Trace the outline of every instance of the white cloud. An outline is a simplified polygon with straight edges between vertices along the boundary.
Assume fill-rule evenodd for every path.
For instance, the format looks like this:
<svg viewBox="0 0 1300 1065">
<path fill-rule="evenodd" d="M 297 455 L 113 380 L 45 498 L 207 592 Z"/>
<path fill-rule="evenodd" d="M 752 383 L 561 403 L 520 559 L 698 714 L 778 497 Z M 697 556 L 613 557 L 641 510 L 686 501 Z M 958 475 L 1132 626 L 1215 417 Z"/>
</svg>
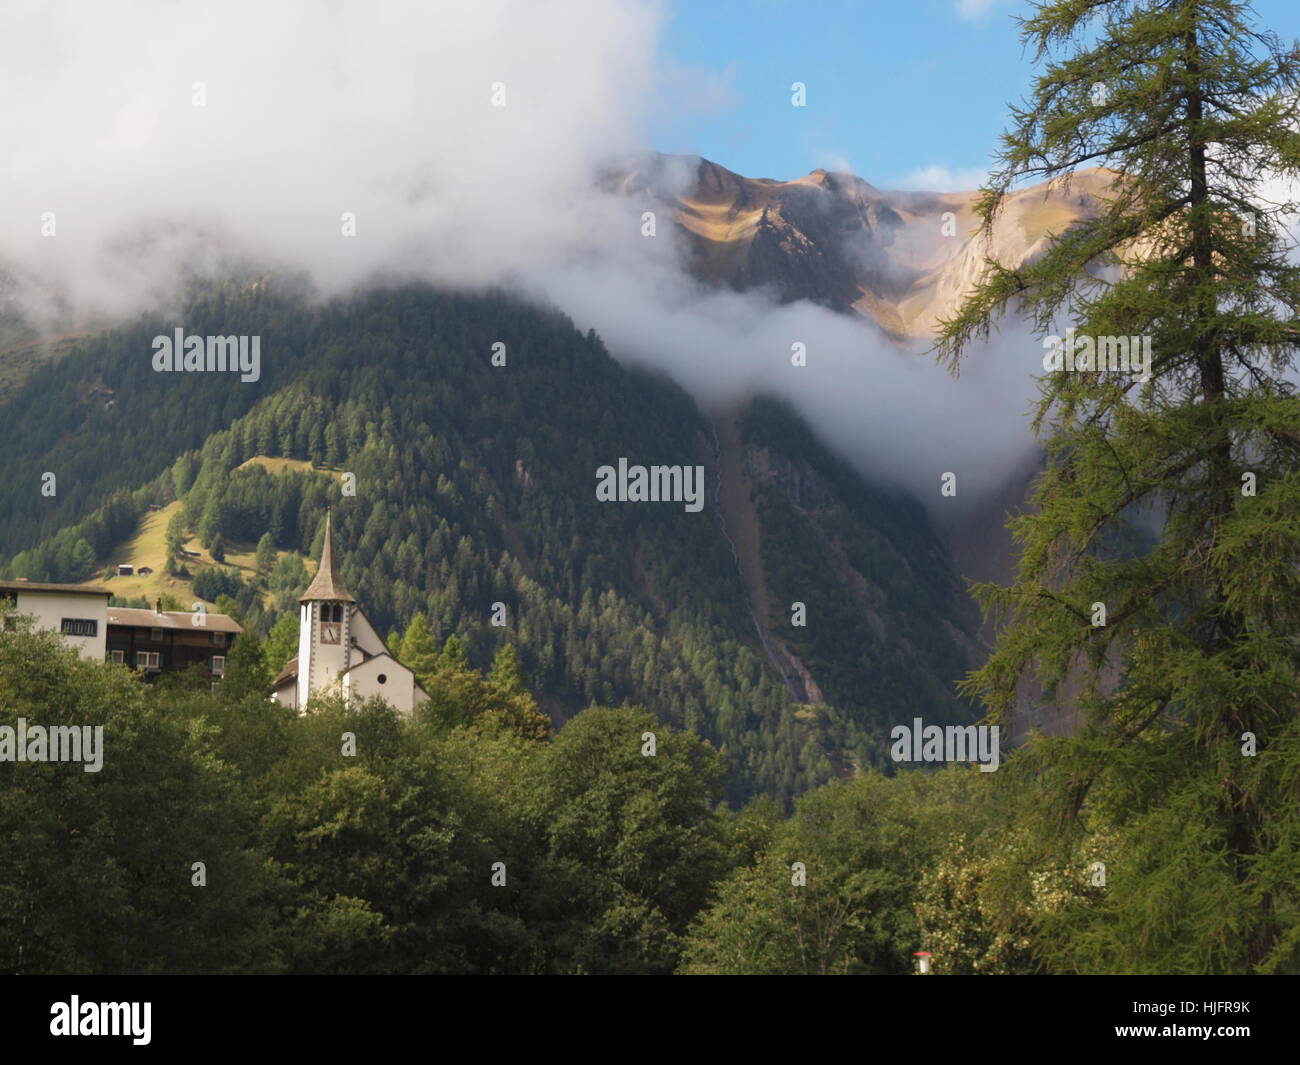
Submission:
<svg viewBox="0 0 1300 1065">
<path fill-rule="evenodd" d="M 10 0 L 0 9 L 0 99 L 22 103 L 0 108 L 0 262 L 33 292 L 61 292 L 61 318 L 120 315 L 165 300 L 183 267 L 215 265 L 224 254 L 309 271 L 325 293 L 343 291 L 380 273 L 466 287 L 504 282 L 560 304 L 584 328 L 594 324 L 618 357 L 659 365 L 708 405 L 729 403 L 761 389 L 788 396 L 826 439 L 861 467 L 898 481 L 934 504 L 940 471 L 967 471 L 963 485 L 992 483 L 1025 446 L 1023 412 L 1030 374 L 1041 360 L 1036 344 L 1004 339 L 956 384 L 929 357 L 892 346 L 865 322 L 804 304 L 776 308 L 755 295 L 701 292 L 679 269 L 667 218 L 653 241 L 640 235 L 643 198 L 598 194 L 591 183 L 601 164 L 648 148 L 647 126 L 665 95 L 714 111 L 731 105 L 730 81 L 657 59 L 663 12 L 649 0 L 488 0 L 459 4 L 224 0 L 220 5 L 144 0 L 126 6 L 49 4 Z M 972 188 L 983 174 L 934 166 L 912 175 L 923 189 Z M 789 344 L 808 343 L 808 367 L 790 367 Z M 340 214 L 356 212 L 357 237 L 340 234 Z M 41 215 L 57 215 L 57 237 L 41 237 Z M 492 83 L 506 83 L 506 107 L 491 107 Z M 206 86 L 207 106 L 191 106 L 194 82 Z"/>
<path fill-rule="evenodd" d="M 955 8 L 959 16 L 964 20 L 973 21 L 983 18 L 996 6 L 998 0 L 956 0 Z"/>
<path fill-rule="evenodd" d="M 857 175 L 857 171 L 849 160 L 844 156 L 834 153 L 827 153 L 820 165 L 825 169 L 833 173 L 848 173 Z"/>
<path fill-rule="evenodd" d="M 326 289 L 339 288 L 380 269 L 416 270 L 435 279 L 475 284 L 552 256 L 590 237 L 594 219 L 586 201 L 593 174 L 606 158 L 644 149 L 646 115 L 657 95 L 656 55 L 663 14 L 651 0 L 592 5 L 580 0 L 478 0 L 473 4 L 386 3 L 229 0 L 215 6 L 190 0 L 139 0 L 127 6 L 12 2 L 0 12 L 0 99 L 23 104 L 0 108 L 1 263 L 45 289 L 59 288 L 82 313 L 131 309 L 173 278 L 178 255 L 227 253 L 307 265 Z M 342 237 L 339 217 L 345 210 L 357 213 L 357 237 Z M 671 70 L 673 91 L 687 96 L 691 71 Z M 54 212 L 58 236 L 41 236 L 43 213 Z M 492 107 L 492 84 L 505 83 L 506 107 Z M 195 82 L 205 85 L 206 107 L 191 105 Z"/>
<path fill-rule="evenodd" d="M 961 379 L 954 379 L 919 342 L 903 348 L 885 338 L 868 322 L 804 302 L 777 306 L 752 293 L 700 289 L 663 261 L 634 265 L 631 259 L 620 264 L 556 269 L 535 280 L 539 291 L 565 309 L 582 331 L 592 326 L 621 359 L 665 370 L 697 398 L 706 411 L 730 408 L 747 396 L 763 393 L 786 397 L 825 442 L 870 477 L 896 484 L 936 511 L 959 509 L 1000 487 L 1033 449 L 1025 415 L 1035 394 L 1034 375 L 1041 372 L 1042 344 L 1018 323 L 1008 322 L 987 343 L 977 343 L 963 360 Z M 960 508 L 939 495 L 940 476 L 947 471 L 957 472 L 964 491 Z M 806 345 L 807 365 L 791 365 L 791 344 Z"/>
<path fill-rule="evenodd" d="M 913 171 L 891 186 L 897 189 L 936 192 L 954 192 L 969 191 L 979 188 L 987 177 L 988 170 L 979 168 L 952 169 L 942 164 L 932 164 Z"/>
</svg>

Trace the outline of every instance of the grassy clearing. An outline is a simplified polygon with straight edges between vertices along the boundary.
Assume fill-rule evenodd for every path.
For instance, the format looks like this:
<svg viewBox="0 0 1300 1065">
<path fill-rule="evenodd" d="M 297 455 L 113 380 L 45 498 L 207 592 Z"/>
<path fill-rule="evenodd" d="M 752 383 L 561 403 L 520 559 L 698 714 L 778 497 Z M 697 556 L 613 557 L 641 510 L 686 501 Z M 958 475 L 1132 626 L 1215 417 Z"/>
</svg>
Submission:
<svg viewBox="0 0 1300 1065">
<path fill-rule="evenodd" d="M 106 576 L 98 576 L 85 583 L 104 586 L 114 594 L 126 598 L 143 597 L 151 603 L 165 594 L 175 596 L 187 608 L 198 599 L 192 592 L 192 578 L 202 569 L 218 565 L 194 537 L 184 543 L 185 550 L 195 552 L 197 556 L 184 559 L 190 578 L 170 576 L 166 571 L 166 531 L 173 515 L 181 509 L 182 503 L 176 500 L 160 510 L 146 513 L 135 535 L 114 549 L 104 561 Z M 254 567 L 256 544 L 230 543 L 226 545 L 225 567 L 235 570 L 245 583 L 252 583 L 255 577 Z M 248 461 L 279 465 L 281 469 L 289 466 L 311 468 L 309 463 L 295 460 L 254 458 Z M 116 576 L 118 564 L 131 564 L 137 571 L 133 576 Z M 314 574 L 316 562 L 307 558 L 306 565 L 309 574 Z M 154 572 L 142 575 L 138 571 L 141 566 L 150 567 Z M 270 603 L 271 592 L 263 591 L 263 604 Z M 277 560 L 289 552 L 277 551 Z"/>
</svg>

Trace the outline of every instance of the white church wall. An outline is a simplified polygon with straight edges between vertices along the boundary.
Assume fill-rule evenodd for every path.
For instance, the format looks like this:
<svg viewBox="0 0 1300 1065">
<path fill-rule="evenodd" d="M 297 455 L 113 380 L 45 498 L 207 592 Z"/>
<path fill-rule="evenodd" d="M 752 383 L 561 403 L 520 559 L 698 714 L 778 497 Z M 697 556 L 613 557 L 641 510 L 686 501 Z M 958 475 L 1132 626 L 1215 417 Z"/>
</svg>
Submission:
<svg viewBox="0 0 1300 1065">
<path fill-rule="evenodd" d="M 354 610 L 352 619 L 351 634 L 360 648 L 368 655 L 381 655 L 387 652 L 387 647 L 366 618 L 363 611 L 359 607 Z"/>
<path fill-rule="evenodd" d="M 417 693 L 413 672 L 388 654 L 384 653 L 352 668 L 344 677 L 345 691 L 352 697 L 363 699 L 378 695 L 402 713 L 411 713 L 417 702 Z"/>
</svg>

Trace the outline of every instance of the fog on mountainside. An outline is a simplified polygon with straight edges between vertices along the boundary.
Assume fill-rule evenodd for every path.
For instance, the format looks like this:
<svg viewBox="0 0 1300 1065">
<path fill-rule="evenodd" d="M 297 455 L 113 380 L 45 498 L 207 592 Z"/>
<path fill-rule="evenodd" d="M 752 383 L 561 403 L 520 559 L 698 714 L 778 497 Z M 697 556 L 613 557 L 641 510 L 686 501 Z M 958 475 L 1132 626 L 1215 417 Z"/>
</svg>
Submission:
<svg viewBox="0 0 1300 1065">
<path fill-rule="evenodd" d="M 0 44 L 0 89 L 30 104 L 0 114 L 0 141 L 12 145 L 0 237 L 6 336 L 32 340 L 12 325 L 17 314 L 40 336 L 60 337 L 117 322 L 141 310 L 177 311 L 184 278 L 239 271 L 305 272 L 323 296 L 369 285 L 419 279 L 463 289 L 501 282 L 567 311 L 581 328 L 596 327 L 617 357 L 666 370 L 709 408 L 726 407 L 760 392 L 786 396 L 834 449 L 871 477 L 894 481 L 931 507 L 940 473 L 957 471 L 962 485 L 955 509 L 1001 487 L 1029 448 L 1022 423 L 1041 349 L 1014 324 L 953 383 L 926 355 L 928 332 L 975 279 L 986 247 L 971 238 L 970 193 L 883 193 L 855 175 L 819 171 L 784 182 L 740 176 L 713 161 L 645 154 L 650 89 L 658 75 L 643 47 L 657 20 L 651 9 L 612 5 L 584 14 L 581 40 L 525 4 L 488 31 L 470 12 L 412 6 L 399 21 L 358 19 L 347 4 L 314 18 L 303 40 L 303 5 L 227 5 L 227 17 L 178 23 L 163 3 L 120 10 L 35 8 L 22 12 L 26 39 L 59 41 L 46 63 L 31 64 L 13 36 Z M 1013 262 L 1035 255 L 1047 235 L 1088 212 L 1102 180 L 1083 174 L 1073 187 L 1019 192 L 992 247 Z M 427 42 L 453 38 L 459 44 L 428 63 Z M 791 373 L 794 345 L 804 345 L 808 364 Z M 644 212 L 659 213 L 654 238 L 644 236 Z M 678 71 L 706 96 L 706 75 Z M 95 90 L 101 83 L 121 86 L 108 98 Z M 356 237 L 340 235 L 350 215 Z M 199 68 L 202 82 L 178 75 Z"/>
</svg>

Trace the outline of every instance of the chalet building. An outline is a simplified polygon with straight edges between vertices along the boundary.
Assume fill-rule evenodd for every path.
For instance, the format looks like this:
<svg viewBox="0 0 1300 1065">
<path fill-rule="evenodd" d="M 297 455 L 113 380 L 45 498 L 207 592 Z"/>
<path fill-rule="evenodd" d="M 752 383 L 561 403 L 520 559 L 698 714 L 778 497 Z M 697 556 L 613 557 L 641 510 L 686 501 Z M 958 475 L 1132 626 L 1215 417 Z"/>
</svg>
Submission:
<svg viewBox="0 0 1300 1065">
<path fill-rule="evenodd" d="M 100 587 L 20 581 L 0 581 L 0 602 L 5 602 L 19 614 L 34 616 L 37 629 L 56 631 L 85 658 L 103 660 L 105 655 L 107 628 L 106 610 L 111 591 Z"/>
<path fill-rule="evenodd" d="M 107 607 L 107 656 L 110 661 L 143 671 L 150 679 L 158 673 L 183 671 L 197 662 L 215 679 L 223 676 L 228 649 L 243 628 L 229 616 L 220 614 L 162 610 L 160 600 L 153 610 L 133 608 Z"/>
<path fill-rule="evenodd" d="M 154 610 L 114 607 L 107 605 L 112 593 L 103 587 L 0 580 L 0 602 L 8 603 L 18 614 L 34 616 L 37 629 L 56 631 L 85 658 L 110 661 L 142 670 L 147 676 L 184 669 L 196 662 L 204 666 L 215 679 L 223 675 L 228 647 L 243 628 L 227 615 L 163 611 L 159 600 Z"/>
<path fill-rule="evenodd" d="M 327 513 L 324 542 L 319 566 L 313 579 L 300 601 L 300 630 L 298 655 L 285 665 L 273 682 L 273 698 L 284 706 L 303 707 L 314 693 L 327 690 L 339 691 L 347 700 L 379 696 L 401 712 L 408 713 L 429 697 L 416 681 L 413 672 L 393 657 L 345 586 L 335 568 L 332 555 L 332 514 Z"/>
</svg>

